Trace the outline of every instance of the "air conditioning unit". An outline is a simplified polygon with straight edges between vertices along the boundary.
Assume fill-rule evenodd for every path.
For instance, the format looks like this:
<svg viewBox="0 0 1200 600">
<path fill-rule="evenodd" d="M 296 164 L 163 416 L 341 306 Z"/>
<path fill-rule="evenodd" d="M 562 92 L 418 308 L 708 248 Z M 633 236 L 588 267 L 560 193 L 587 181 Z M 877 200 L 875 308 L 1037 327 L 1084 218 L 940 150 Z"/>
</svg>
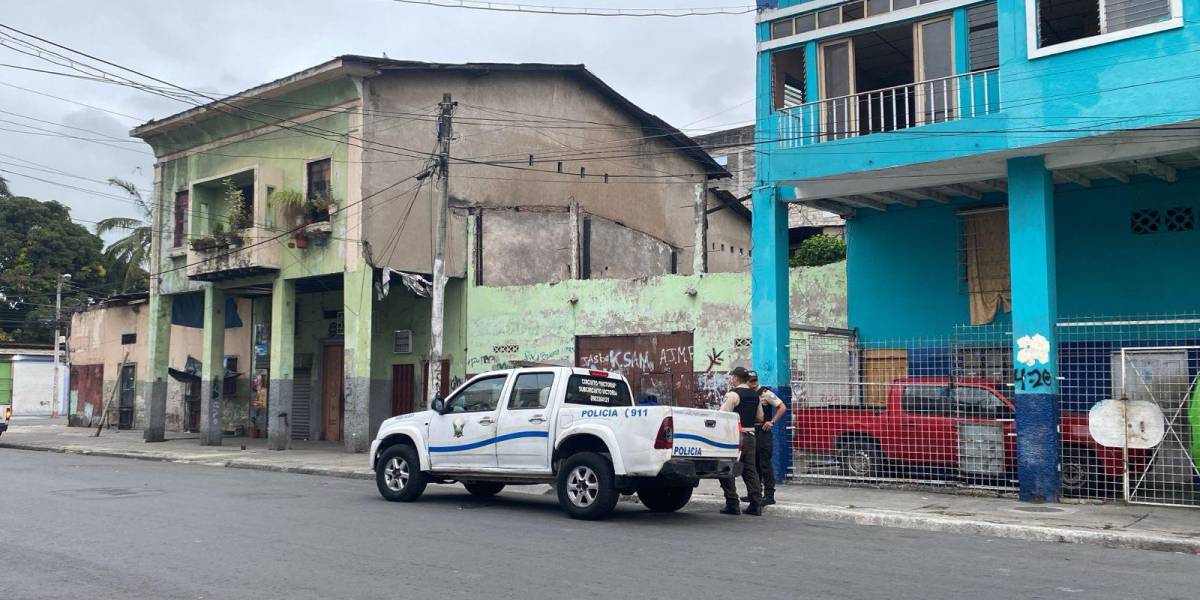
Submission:
<svg viewBox="0 0 1200 600">
<path fill-rule="evenodd" d="M 412 354 L 412 330 L 395 330 L 393 333 L 393 352 L 397 354 Z"/>
</svg>

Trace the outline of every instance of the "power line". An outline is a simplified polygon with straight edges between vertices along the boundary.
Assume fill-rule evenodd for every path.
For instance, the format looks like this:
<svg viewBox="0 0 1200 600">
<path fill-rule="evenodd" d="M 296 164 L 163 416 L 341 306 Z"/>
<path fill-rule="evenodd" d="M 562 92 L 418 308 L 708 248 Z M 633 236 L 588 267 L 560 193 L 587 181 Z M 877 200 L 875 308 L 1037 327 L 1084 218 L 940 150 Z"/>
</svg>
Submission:
<svg viewBox="0 0 1200 600">
<path fill-rule="evenodd" d="M 392 0 L 398 3 L 443 8 L 452 8 L 501 12 L 564 16 L 619 17 L 655 17 L 674 18 L 746 14 L 756 11 L 756 6 L 695 7 L 691 8 L 621 8 L 599 7 L 572 7 L 505 3 L 470 0 Z"/>
</svg>

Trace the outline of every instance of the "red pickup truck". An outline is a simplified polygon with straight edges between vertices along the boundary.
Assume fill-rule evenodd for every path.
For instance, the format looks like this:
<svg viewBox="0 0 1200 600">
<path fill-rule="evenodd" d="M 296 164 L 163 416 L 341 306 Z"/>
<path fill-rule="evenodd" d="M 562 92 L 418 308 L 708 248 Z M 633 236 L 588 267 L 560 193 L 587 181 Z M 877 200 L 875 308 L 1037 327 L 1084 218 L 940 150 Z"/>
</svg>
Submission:
<svg viewBox="0 0 1200 600">
<path fill-rule="evenodd" d="M 1014 476 L 1016 468 L 1015 406 L 997 382 L 991 380 L 938 377 L 911 377 L 896 379 L 888 388 L 886 407 L 852 407 L 838 406 L 799 408 L 794 411 L 794 445 L 799 451 L 834 456 L 847 473 L 856 477 L 885 476 L 887 467 L 917 466 L 950 469 L 966 475 Z M 1065 412 L 1061 414 L 1062 463 L 1062 486 L 1067 494 L 1104 489 L 1123 473 L 1122 449 L 1101 447 L 1090 438 L 1087 413 Z"/>
</svg>

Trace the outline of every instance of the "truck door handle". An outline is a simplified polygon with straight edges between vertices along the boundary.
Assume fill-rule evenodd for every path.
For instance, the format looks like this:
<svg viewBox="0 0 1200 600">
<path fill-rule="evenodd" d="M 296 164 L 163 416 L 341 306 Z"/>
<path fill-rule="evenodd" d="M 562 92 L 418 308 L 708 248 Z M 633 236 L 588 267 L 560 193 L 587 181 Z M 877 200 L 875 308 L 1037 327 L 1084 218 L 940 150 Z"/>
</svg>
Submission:
<svg viewBox="0 0 1200 600">
<path fill-rule="evenodd" d="M 705 422 L 705 426 L 709 428 L 715 428 L 716 426 L 717 421 L 714 419 L 706 419 Z"/>
<path fill-rule="evenodd" d="M 481 419 L 480 418 L 479 424 L 485 426 L 489 426 L 493 424 L 495 422 L 489 417 L 485 417 Z"/>
<path fill-rule="evenodd" d="M 542 415 L 537 415 L 532 417 L 527 421 L 530 423 L 539 424 L 547 422 L 546 420 Z"/>
</svg>

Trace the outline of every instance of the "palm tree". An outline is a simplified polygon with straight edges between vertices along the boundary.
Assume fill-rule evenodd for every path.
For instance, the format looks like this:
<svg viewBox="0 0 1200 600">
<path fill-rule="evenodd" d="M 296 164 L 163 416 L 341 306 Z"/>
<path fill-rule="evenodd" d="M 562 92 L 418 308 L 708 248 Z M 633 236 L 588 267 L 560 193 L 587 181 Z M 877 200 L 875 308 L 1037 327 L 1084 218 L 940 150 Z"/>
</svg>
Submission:
<svg viewBox="0 0 1200 600">
<path fill-rule="evenodd" d="M 143 215 L 142 219 L 126 217 L 113 217 L 101 220 L 96 225 L 96 233 L 101 236 L 111 231 L 125 231 L 129 234 L 111 244 L 104 250 L 104 257 L 109 264 L 116 265 L 123 271 L 120 277 L 115 282 L 123 292 L 143 285 L 147 275 L 146 268 L 152 244 L 152 234 L 150 222 L 152 211 L 150 206 L 133 183 L 114 177 L 108 179 L 108 183 L 123 190 L 133 201 Z"/>
<path fill-rule="evenodd" d="M 4 177 L 0 176 L 0 198 L 11 197 L 11 192 L 8 186 L 8 182 Z"/>
</svg>

